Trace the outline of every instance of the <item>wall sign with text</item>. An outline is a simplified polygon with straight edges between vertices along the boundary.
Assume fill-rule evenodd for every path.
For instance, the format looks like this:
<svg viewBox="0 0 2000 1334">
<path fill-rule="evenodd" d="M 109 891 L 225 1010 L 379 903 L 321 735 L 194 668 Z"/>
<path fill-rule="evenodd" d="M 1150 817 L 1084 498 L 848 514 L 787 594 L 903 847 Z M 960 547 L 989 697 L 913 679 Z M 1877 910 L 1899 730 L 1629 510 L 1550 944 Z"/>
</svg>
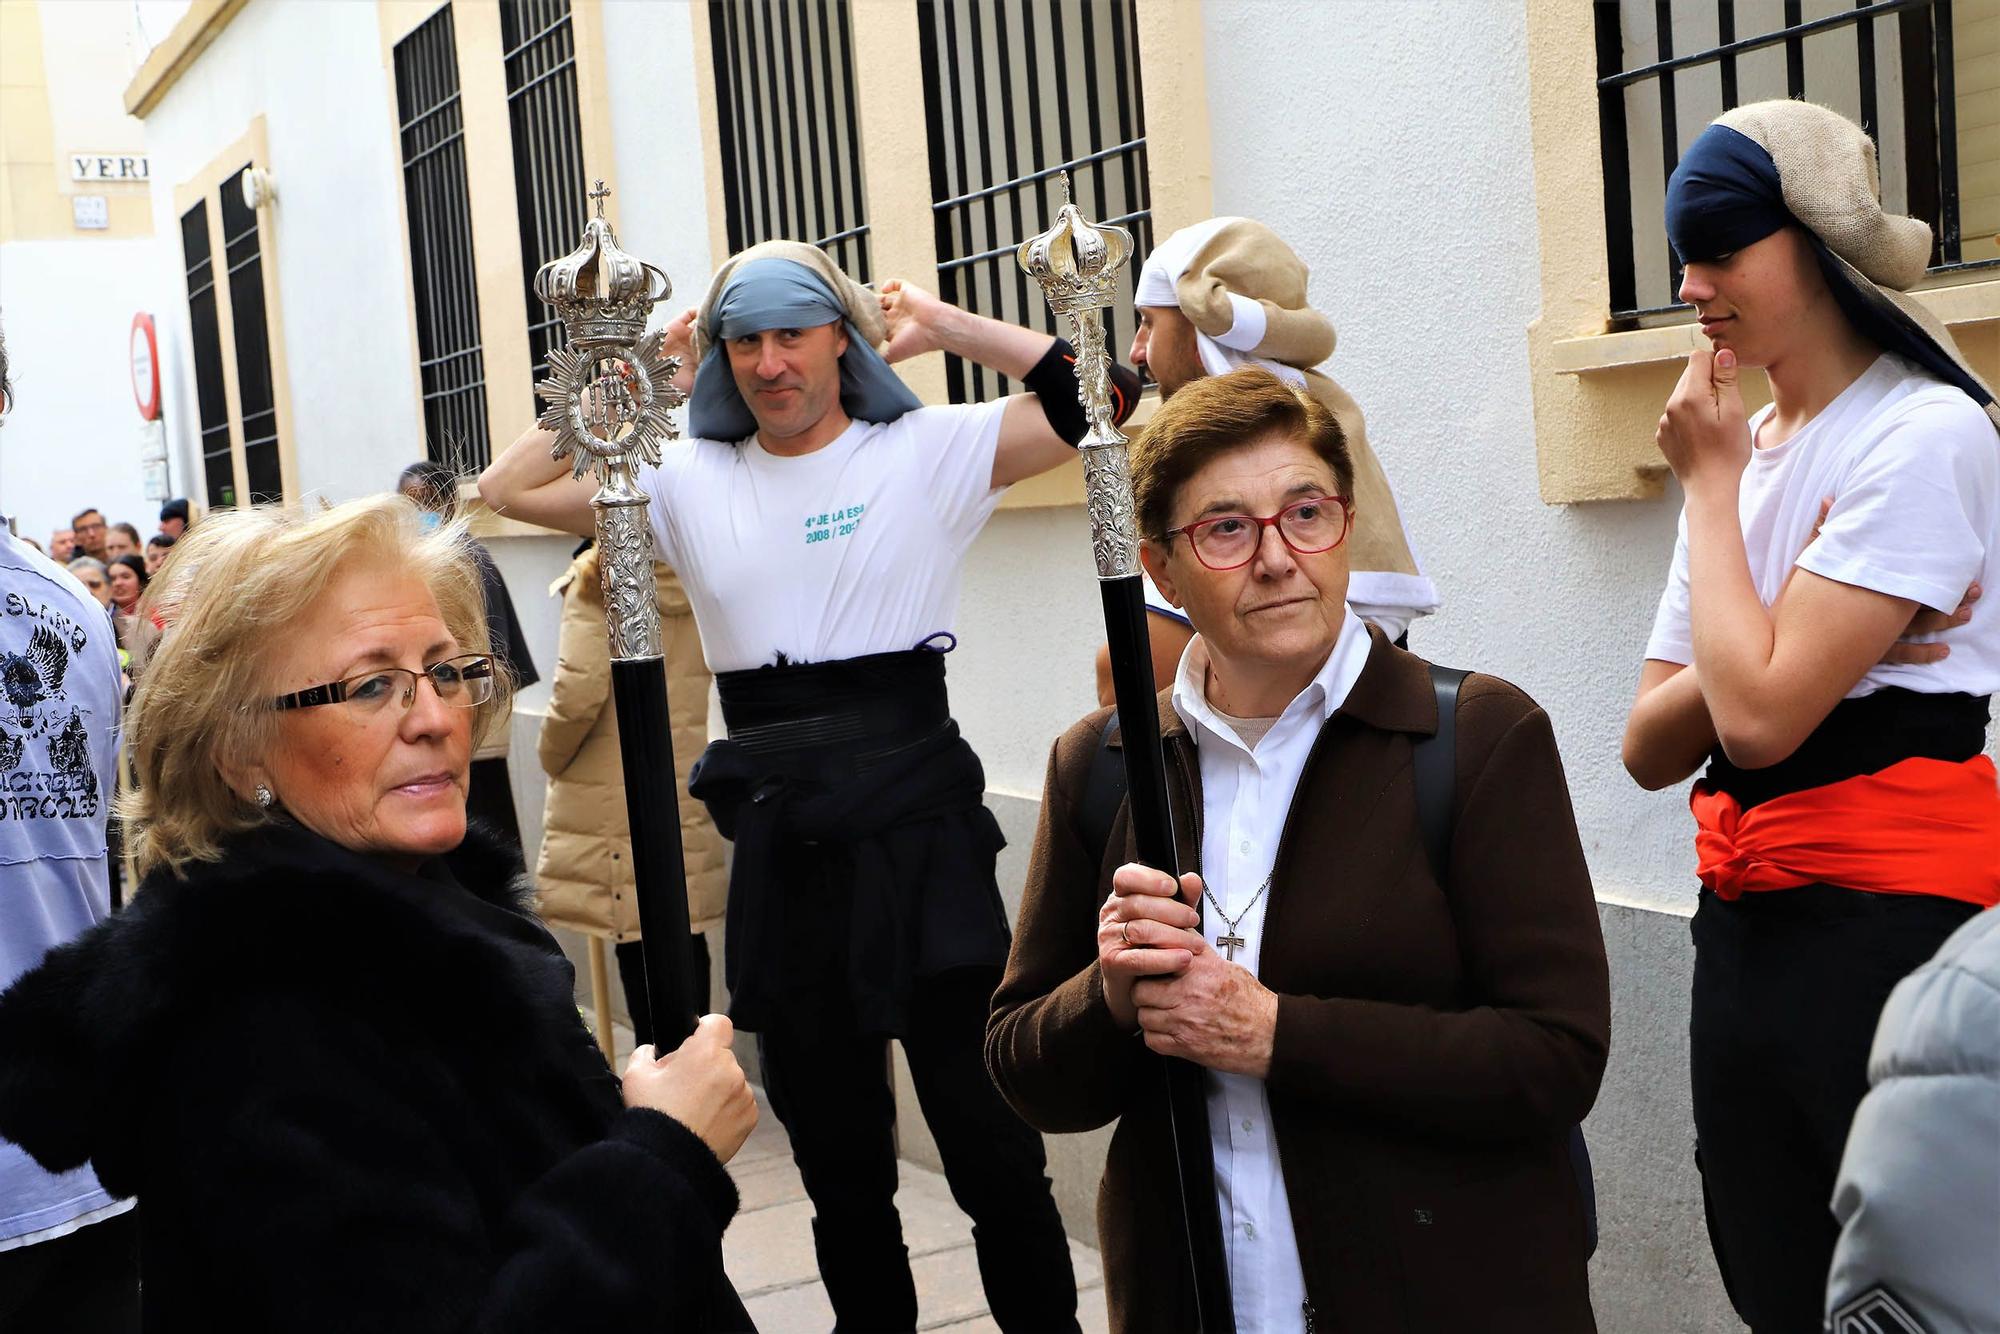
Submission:
<svg viewBox="0 0 2000 1334">
<path fill-rule="evenodd" d="M 149 157 L 144 154 L 122 153 L 70 153 L 69 158 L 72 182 L 125 182 L 144 183 L 150 179 Z"/>
</svg>

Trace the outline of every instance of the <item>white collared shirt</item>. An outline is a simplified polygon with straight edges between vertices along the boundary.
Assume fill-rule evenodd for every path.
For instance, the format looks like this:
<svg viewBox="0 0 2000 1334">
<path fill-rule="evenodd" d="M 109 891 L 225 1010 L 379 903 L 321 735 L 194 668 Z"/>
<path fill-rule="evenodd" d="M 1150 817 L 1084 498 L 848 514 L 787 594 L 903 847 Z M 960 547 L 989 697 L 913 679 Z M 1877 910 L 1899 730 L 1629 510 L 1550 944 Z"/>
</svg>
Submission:
<svg viewBox="0 0 2000 1334">
<path fill-rule="evenodd" d="M 1308 756 L 1325 722 L 1344 703 L 1370 652 L 1371 641 L 1361 620 L 1349 609 L 1326 662 L 1251 749 L 1205 695 L 1209 655 L 1199 636 L 1191 642 L 1180 663 L 1171 700 L 1198 747 L 1203 806 L 1202 867 L 1207 888 L 1235 924 L 1233 932 L 1211 904 L 1203 902 L 1203 932 L 1213 947 L 1226 932 L 1240 939 L 1232 961 L 1256 974 L 1270 890 L 1252 900 L 1273 870 L 1280 837 Z M 1225 1239 L 1236 1327 L 1243 1331 L 1303 1331 L 1304 1278 L 1264 1082 L 1253 1077 L 1207 1071 L 1206 1098 L 1219 1213 L 1229 1231 Z"/>
</svg>

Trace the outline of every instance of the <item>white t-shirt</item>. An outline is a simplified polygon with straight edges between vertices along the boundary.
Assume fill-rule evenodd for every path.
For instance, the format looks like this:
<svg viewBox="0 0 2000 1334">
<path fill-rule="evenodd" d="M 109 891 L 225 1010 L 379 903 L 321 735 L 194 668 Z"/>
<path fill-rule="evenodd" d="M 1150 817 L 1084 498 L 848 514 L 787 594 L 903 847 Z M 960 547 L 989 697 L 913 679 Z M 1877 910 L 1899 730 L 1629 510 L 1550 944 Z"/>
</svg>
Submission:
<svg viewBox="0 0 2000 1334">
<path fill-rule="evenodd" d="M 1794 565 L 1826 578 L 1951 612 L 1975 580 L 1990 591 L 1974 607 L 1969 624 L 1925 639 L 1949 643 L 1950 655 L 1935 665 L 1875 665 L 1848 694 L 1849 699 L 1894 686 L 1925 693 L 1991 694 L 2000 686 L 2000 436 L 1969 396 L 1886 353 L 1788 441 L 1753 451 L 1742 480 L 1740 514 L 1753 581 L 1765 606 L 1773 605 Z M 1647 658 L 1685 664 L 1693 661 L 1689 595 L 1688 528 L 1684 510 L 1672 565 L 1646 652 Z M 1834 502 L 1818 539 L 1807 545 L 1819 506 L 1827 496 Z M 1770 413 L 1768 406 L 1750 419 L 1753 438 Z"/>
<path fill-rule="evenodd" d="M 908 649 L 953 626 L 964 555 L 999 501 L 992 474 L 1005 399 L 991 403 L 920 408 L 888 424 L 855 423 L 823 449 L 796 458 L 773 455 L 754 437 L 737 444 L 696 438 L 666 447 L 659 468 L 642 471 L 659 555 L 678 572 L 694 609 L 708 665 L 717 672 L 753 669 L 783 658 L 794 663 L 822 662 Z"/>
</svg>

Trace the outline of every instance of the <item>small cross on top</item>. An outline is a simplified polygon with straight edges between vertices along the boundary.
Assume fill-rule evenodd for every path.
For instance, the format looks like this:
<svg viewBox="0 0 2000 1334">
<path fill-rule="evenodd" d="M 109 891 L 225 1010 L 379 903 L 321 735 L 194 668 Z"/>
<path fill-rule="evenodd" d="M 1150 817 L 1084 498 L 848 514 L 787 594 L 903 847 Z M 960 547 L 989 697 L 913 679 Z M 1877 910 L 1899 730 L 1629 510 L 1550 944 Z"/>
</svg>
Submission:
<svg viewBox="0 0 2000 1334">
<path fill-rule="evenodd" d="M 604 217 L 604 199 L 608 197 L 611 192 L 602 179 L 594 182 L 594 188 L 588 193 L 588 197 L 596 203 L 597 215 L 600 219 Z"/>
</svg>

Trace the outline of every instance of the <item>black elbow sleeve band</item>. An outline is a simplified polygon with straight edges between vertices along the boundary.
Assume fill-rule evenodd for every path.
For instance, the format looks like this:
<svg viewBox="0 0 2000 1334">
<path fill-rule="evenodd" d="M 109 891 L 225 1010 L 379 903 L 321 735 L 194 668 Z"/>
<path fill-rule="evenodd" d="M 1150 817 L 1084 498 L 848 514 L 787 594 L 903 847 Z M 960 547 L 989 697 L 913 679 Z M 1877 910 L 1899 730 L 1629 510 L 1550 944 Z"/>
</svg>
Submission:
<svg viewBox="0 0 2000 1334">
<path fill-rule="evenodd" d="M 1090 426 L 1080 401 L 1074 370 L 1075 352 L 1067 340 L 1056 338 L 1044 356 L 1024 378 L 1023 383 L 1039 400 L 1049 424 L 1058 436 L 1073 446 L 1083 440 Z M 1121 424 L 1130 417 L 1137 404 L 1142 386 L 1137 373 L 1113 360 L 1108 366 L 1114 422 Z"/>
</svg>

